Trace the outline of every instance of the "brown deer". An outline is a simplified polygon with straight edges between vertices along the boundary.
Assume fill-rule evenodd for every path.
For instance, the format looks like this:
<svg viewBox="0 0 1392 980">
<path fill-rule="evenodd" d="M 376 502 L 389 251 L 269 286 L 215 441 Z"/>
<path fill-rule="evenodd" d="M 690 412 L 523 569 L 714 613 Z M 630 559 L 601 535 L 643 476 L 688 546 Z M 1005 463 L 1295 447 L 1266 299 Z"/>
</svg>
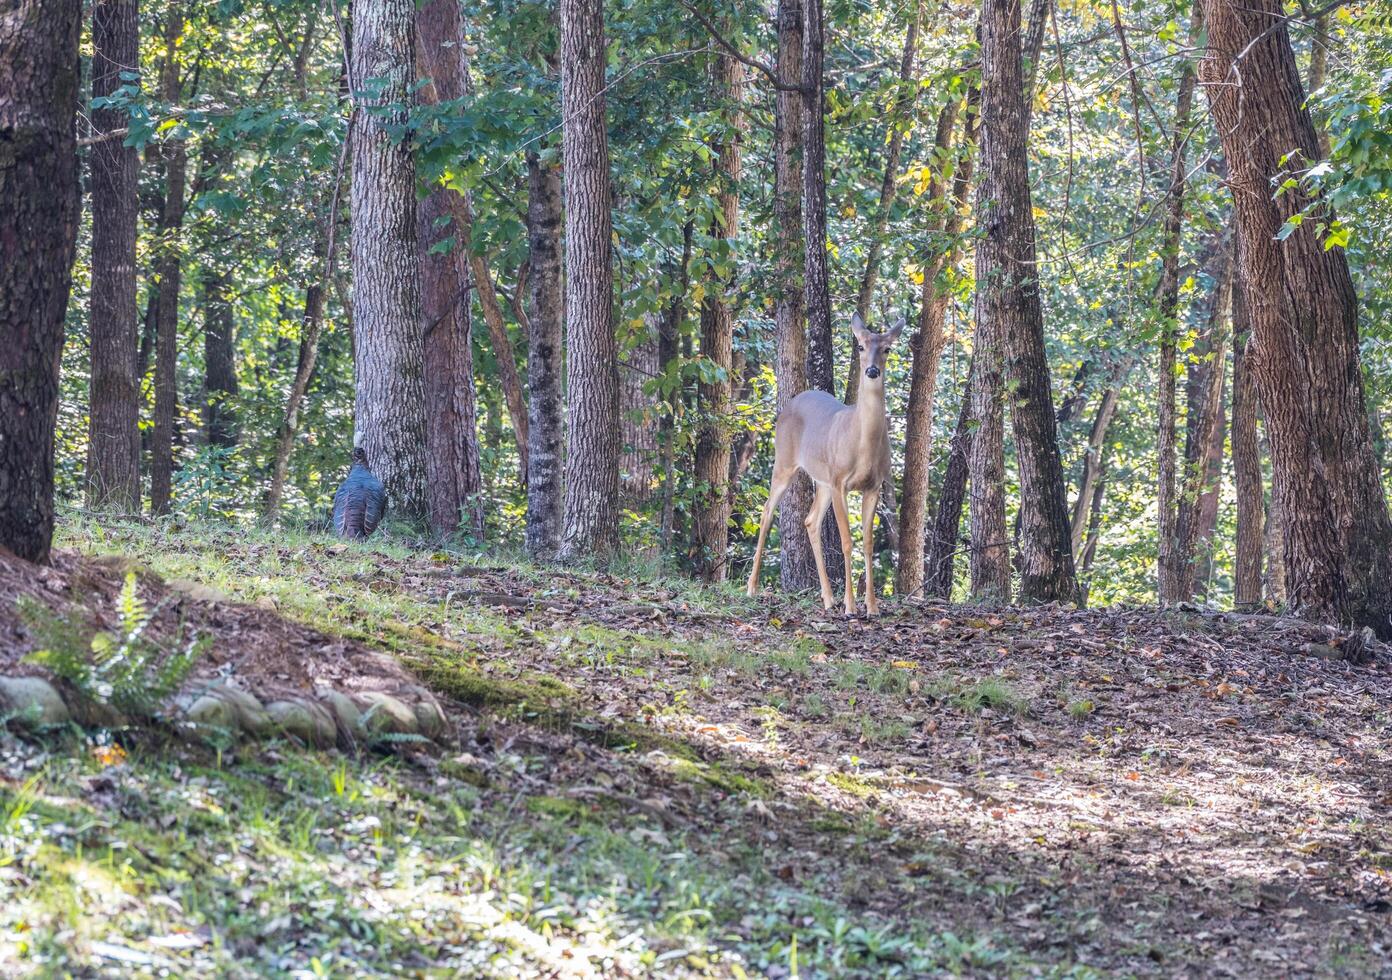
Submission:
<svg viewBox="0 0 1392 980">
<path fill-rule="evenodd" d="M 851 539 L 846 494 L 851 491 L 861 492 L 867 615 L 879 613 L 873 577 L 874 520 L 880 489 L 889 475 L 890 459 L 885 402 L 885 367 L 888 354 L 904 328 L 903 320 L 883 334 L 870 333 L 858 314 L 851 323 L 865 372 L 855 404 L 849 407 L 823 391 L 805 391 L 795 397 L 776 421 L 773 471 L 747 591 L 750 596 L 756 595 L 761 561 L 775 509 L 800 468 L 815 484 L 815 497 L 805 522 L 816 564 L 824 608 L 830 610 L 835 602 L 822 554 L 820 529 L 829 505 L 834 509 L 841 540 L 845 570 L 845 611 L 848 616 L 856 613 Z"/>
</svg>

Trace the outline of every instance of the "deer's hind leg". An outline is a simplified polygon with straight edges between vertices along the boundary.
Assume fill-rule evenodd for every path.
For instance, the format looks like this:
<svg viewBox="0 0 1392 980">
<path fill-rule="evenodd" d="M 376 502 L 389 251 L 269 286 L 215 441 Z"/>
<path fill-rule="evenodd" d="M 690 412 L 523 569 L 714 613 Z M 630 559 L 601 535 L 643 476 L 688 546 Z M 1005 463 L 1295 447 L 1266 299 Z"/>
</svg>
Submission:
<svg viewBox="0 0 1392 980">
<path fill-rule="evenodd" d="M 834 604 L 835 599 L 825 567 L 821 541 L 820 529 L 827 510 L 833 499 L 833 492 L 830 486 L 816 481 L 813 504 L 804 522 L 808 533 L 819 578 L 820 588 L 824 609 L 830 610 Z"/>
<path fill-rule="evenodd" d="M 847 616 L 854 616 L 856 612 L 853 566 L 853 541 L 850 532 L 847 501 L 843 490 L 832 491 L 832 502 L 839 532 L 843 556 L 845 577 L 845 612 Z"/>
<path fill-rule="evenodd" d="M 747 595 L 752 597 L 757 594 L 759 573 L 768 535 L 774 514 L 782 498 L 796 474 L 796 468 L 782 472 L 776 471 L 772 477 L 769 494 L 763 512 L 753 565 L 747 585 Z"/>
<path fill-rule="evenodd" d="M 867 490 L 862 493 L 862 531 L 865 567 L 865 591 L 866 611 L 868 616 L 874 616 L 878 614 L 877 596 L 874 583 L 874 525 L 879 495 L 878 490 Z"/>
</svg>

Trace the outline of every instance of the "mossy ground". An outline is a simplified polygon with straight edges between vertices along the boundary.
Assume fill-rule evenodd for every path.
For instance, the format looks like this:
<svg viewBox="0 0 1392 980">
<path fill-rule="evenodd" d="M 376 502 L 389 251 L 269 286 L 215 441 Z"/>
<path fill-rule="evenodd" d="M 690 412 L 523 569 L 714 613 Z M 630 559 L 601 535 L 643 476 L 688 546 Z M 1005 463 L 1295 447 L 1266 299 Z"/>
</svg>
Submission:
<svg viewBox="0 0 1392 980">
<path fill-rule="evenodd" d="M 246 743 L 218 753 L 150 734 L 54 732 L 0 743 L 0 963 L 17 976 L 97 973 L 256 976 L 765 975 L 769 976 L 1082 975 L 1270 971 L 1322 975 L 1375 972 L 1391 950 L 1383 907 L 1392 895 L 1386 816 L 1389 672 L 1290 659 L 1281 649 L 1202 620 L 1178 637 L 1159 618 L 902 608 L 876 623 L 829 621 L 807 604 L 693 588 L 680 580 L 545 570 L 382 539 L 365 546 L 211 525 L 107 526 L 67 519 L 61 544 L 90 554 L 118 551 L 164 577 L 193 577 L 239 602 L 272 601 L 282 617 L 392 653 L 446 701 L 453 729 L 443 750 L 405 743 L 392 756 L 309 752 L 281 742 Z M 1204 671 L 1205 644 L 1246 653 L 1230 672 Z"/>
</svg>

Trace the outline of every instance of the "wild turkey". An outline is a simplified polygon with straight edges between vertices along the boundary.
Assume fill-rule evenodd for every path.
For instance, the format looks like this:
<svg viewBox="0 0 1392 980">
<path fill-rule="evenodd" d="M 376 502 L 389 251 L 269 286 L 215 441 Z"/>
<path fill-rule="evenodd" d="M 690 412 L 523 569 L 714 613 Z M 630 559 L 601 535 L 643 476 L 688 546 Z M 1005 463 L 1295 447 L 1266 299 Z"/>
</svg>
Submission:
<svg viewBox="0 0 1392 980">
<path fill-rule="evenodd" d="M 352 453 L 353 464 L 348 475 L 335 493 L 332 515 L 333 528 L 340 537 L 355 539 L 367 538 L 376 528 L 385 514 L 386 496 L 384 485 L 370 470 L 365 450 L 358 446 Z"/>
</svg>

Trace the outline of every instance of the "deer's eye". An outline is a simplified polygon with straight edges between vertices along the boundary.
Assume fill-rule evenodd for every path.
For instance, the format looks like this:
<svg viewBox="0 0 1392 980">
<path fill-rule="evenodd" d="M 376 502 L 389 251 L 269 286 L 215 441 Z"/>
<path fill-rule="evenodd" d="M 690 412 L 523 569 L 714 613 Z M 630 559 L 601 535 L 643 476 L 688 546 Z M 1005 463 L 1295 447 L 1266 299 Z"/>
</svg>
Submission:
<svg viewBox="0 0 1392 980">
<path fill-rule="evenodd" d="M 863 353 L 864 349 L 863 345 L 856 341 L 856 350 Z"/>
</svg>

